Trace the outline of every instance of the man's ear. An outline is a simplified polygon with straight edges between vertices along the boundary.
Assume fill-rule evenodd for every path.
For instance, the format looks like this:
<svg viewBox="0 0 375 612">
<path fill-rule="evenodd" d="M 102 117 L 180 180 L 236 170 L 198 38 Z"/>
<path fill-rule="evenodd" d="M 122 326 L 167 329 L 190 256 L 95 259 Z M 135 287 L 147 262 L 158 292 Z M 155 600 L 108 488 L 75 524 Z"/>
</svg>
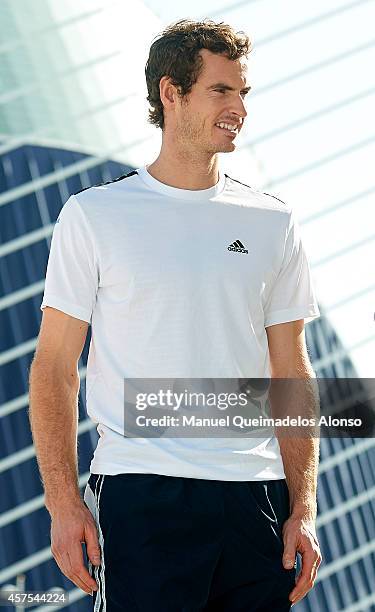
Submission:
<svg viewBox="0 0 375 612">
<path fill-rule="evenodd" d="M 169 108 L 174 107 L 178 94 L 176 86 L 173 85 L 171 81 L 171 77 L 167 76 L 163 76 L 160 80 L 159 85 L 159 92 L 160 98 L 164 108 Z"/>
</svg>

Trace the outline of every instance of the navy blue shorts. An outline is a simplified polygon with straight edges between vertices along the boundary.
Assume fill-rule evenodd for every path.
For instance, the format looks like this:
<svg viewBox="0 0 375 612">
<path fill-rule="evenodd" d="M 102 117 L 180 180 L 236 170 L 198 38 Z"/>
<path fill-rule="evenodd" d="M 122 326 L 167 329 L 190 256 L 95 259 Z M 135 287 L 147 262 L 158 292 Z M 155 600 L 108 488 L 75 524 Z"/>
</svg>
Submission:
<svg viewBox="0 0 375 612">
<path fill-rule="evenodd" d="M 199 479 L 150 474 L 91 475 L 85 493 L 85 500 L 96 520 L 102 552 L 101 566 L 89 566 L 90 573 L 96 580 L 99 588 L 92 598 L 94 612 L 284 612 L 292 607 L 288 597 L 294 586 L 296 569 L 287 570 L 282 567 L 283 544 L 282 539 L 282 525 L 289 515 L 289 494 L 285 480 L 235 482 Z"/>
</svg>

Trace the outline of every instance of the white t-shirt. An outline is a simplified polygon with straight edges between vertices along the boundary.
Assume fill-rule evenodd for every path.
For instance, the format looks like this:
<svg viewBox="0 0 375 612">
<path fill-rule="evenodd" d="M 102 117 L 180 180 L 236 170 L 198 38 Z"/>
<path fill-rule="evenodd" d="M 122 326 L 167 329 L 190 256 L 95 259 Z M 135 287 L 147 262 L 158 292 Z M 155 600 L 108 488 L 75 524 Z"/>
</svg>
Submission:
<svg viewBox="0 0 375 612">
<path fill-rule="evenodd" d="M 294 211 L 276 197 L 262 193 L 221 173 L 218 184 L 205 190 L 184 190 L 165 185 L 152 177 L 145 166 L 125 176 L 105 184 L 88 188 L 70 197 L 62 209 L 54 229 L 41 308 L 49 306 L 92 324 L 92 334 L 87 367 L 86 398 L 88 415 L 98 426 L 99 439 L 90 468 L 92 473 L 114 474 L 132 472 L 235 481 L 285 478 L 278 441 L 274 436 L 263 438 L 134 438 L 124 436 L 124 378 L 270 378 L 266 326 L 305 318 L 306 322 L 320 315 Z"/>
</svg>

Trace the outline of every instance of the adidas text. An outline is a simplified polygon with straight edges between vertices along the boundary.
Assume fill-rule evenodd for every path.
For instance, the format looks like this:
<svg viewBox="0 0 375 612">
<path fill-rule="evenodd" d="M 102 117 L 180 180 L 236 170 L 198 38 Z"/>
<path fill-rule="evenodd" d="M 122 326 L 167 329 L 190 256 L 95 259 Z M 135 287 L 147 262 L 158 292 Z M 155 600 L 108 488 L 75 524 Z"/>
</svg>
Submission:
<svg viewBox="0 0 375 612">
<path fill-rule="evenodd" d="M 228 249 L 230 251 L 234 251 L 236 252 L 248 254 L 248 250 L 246 249 L 239 248 L 237 247 L 229 246 Z"/>
</svg>

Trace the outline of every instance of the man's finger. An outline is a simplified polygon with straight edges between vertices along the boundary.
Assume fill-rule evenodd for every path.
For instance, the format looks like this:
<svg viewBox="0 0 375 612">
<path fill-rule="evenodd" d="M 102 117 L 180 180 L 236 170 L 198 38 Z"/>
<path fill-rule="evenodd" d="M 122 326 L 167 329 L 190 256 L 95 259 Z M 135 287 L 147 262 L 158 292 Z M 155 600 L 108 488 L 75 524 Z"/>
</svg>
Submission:
<svg viewBox="0 0 375 612">
<path fill-rule="evenodd" d="M 75 575 L 72 569 L 68 553 L 64 553 L 59 559 L 59 564 L 58 562 L 59 567 L 64 575 L 70 580 L 79 588 L 85 592 L 91 595 L 93 589 L 90 589 L 87 584 L 82 581 L 79 576 Z"/>
<path fill-rule="evenodd" d="M 67 553 L 69 558 L 71 574 L 78 578 L 86 586 L 87 592 L 91 592 L 93 590 L 97 590 L 97 584 L 95 580 L 91 577 L 88 571 L 83 562 L 83 555 L 82 548 L 80 542 L 75 542 Z"/>
<path fill-rule="evenodd" d="M 316 557 L 315 552 L 312 550 L 302 554 L 302 568 L 300 573 L 297 578 L 296 585 L 290 594 L 289 599 L 296 603 L 296 598 L 301 598 L 305 595 L 307 591 L 311 589 L 312 583 L 313 571 L 317 569 L 316 566 Z"/>
<path fill-rule="evenodd" d="M 300 595 L 293 599 L 293 605 L 294 605 L 300 601 L 314 585 L 317 575 L 317 566 L 313 566 L 312 576 L 311 581 L 311 586 L 306 590 L 302 593 L 300 593 Z"/>
<path fill-rule="evenodd" d="M 284 549 L 282 561 L 285 569 L 292 569 L 295 563 L 296 551 L 296 540 L 289 537 L 284 542 Z"/>
<path fill-rule="evenodd" d="M 97 589 L 92 589 L 87 586 L 87 584 L 82 581 L 79 576 L 75 574 L 70 574 L 69 578 L 75 585 L 85 592 L 90 595 L 92 595 L 93 594 L 91 593 Z"/>
<path fill-rule="evenodd" d="M 100 550 L 97 529 L 95 525 L 90 523 L 85 528 L 85 536 L 86 540 L 85 540 L 87 555 L 91 562 L 95 565 L 100 565 L 101 561 Z"/>
<path fill-rule="evenodd" d="M 288 554 L 283 556 L 283 564 L 285 569 L 291 569 L 294 567 L 295 563 L 295 556 L 292 556 L 289 552 Z"/>
<path fill-rule="evenodd" d="M 315 565 L 313 566 L 312 575 L 312 581 L 314 584 L 317 576 L 318 568 L 318 567 L 319 566 Z"/>
</svg>

